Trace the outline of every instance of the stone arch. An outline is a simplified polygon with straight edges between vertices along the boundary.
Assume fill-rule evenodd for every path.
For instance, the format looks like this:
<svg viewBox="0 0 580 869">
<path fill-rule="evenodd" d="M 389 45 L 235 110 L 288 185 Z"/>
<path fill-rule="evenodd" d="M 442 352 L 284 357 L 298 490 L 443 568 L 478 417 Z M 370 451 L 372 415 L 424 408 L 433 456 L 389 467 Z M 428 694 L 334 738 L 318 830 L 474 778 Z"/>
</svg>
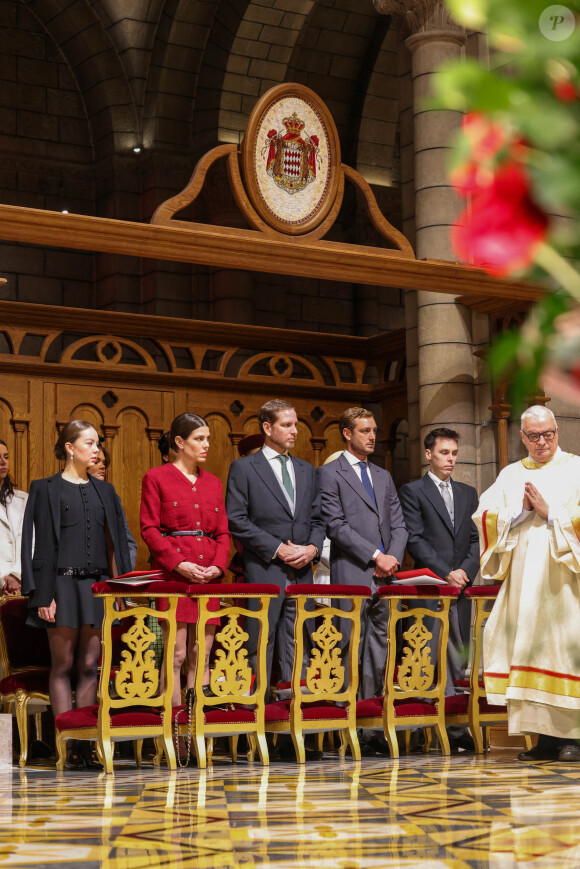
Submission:
<svg viewBox="0 0 580 869">
<path fill-rule="evenodd" d="M 117 50 L 92 6 L 84 0 L 79 0 L 54 14 L 54 4 L 49 0 L 29 0 L 27 7 L 57 46 L 66 60 L 75 79 L 82 97 L 91 133 L 92 142 L 97 159 L 119 152 L 126 151 L 141 140 L 140 122 L 133 95 Z"/>
<path fill-rule="evenodd" d="M 194 108 L 199 90 L 200 71 L 206 56 L 218 51 L 219 41 L 212 34 L 216 18 L 223 3 L 216 0 L 204 3 L 196 3 L 189 0 L 165 0 L 158 24 L 152 49 L 145 96 L 143 119 L 143 142 L 147 149 L 157 147 L 166 149 L 176 147 L 190 149 L 192 144 L 192 131 L 197 129 L 199 118 L 198 114 L 194 125 Z"/>
</svg>

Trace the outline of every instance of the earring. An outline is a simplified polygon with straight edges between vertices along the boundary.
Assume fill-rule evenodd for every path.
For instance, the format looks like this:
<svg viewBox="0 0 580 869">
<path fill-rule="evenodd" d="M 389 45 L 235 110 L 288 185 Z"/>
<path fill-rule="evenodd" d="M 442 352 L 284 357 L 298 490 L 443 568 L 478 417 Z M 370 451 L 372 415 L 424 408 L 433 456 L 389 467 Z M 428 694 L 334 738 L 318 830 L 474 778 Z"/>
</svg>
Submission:
<svg viewBox="0 0 580 869">
<path fill-rule="evenodd" d="M 69 455 L 72 460 L 74 458 L 74 454 L 71 452 L 70 451 Z"/>
</svg>

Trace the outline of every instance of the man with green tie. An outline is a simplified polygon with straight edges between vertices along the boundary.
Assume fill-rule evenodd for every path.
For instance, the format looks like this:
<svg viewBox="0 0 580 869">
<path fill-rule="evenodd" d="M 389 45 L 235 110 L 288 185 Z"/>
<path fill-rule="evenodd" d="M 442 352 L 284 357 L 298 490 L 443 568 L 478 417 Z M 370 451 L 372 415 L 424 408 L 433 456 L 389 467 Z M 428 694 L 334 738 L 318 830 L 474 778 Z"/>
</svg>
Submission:
<svg viewBox="0 0 580 869">
<path fill-rule="evenodd" d="M 294 406 L 288 401 L 276 399 L 267 402 L 259 409 L 258 418 L 265 444 L 260 451 L 231 463 L 226 494 L 226 510 L 232 535 L 243 547 L 244 574 L 248 582 L 277 584 L 283 594 L 270 602 L 267 668 L 269 682 L 275 649 L 282 681 L 290 681 L 294 654 L 294 602 L 288 602 L 283 593 L 287 585 L 292 582 L 313 583 L 312 564 L 318 562 L 324 539 L 324 528 L 320 513 L 320 495 L 314 469 L 309 463 L 291 456 L 289 452 L 296 443 L 298 418 Z M 248 649 L 250 662 L 254 670 L 257 644 L 257 624 L 252 618 L 247 628 L 249 634 Z M 258 602 L 249 600 L 248 608 L 255 608 Z"/>
</svg>

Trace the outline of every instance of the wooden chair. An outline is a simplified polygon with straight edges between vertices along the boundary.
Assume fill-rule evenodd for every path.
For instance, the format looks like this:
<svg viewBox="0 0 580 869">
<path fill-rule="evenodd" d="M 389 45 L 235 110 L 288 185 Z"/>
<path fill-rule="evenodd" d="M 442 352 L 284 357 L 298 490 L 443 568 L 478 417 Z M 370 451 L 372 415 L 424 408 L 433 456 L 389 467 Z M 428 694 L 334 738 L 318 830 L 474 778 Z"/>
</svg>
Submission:
<svg viewBox="0 0 580 869">
<path fill-rule="evenodd" d="M 28 705 L 30 700 L 37 700 L 49 705 L 48 685 L 51 659 L 46 632 L 25 624 L 28 613 L 28 598 L 5 596 L 0 598 L 0 665 L 3 678 L 0 682 L 0 697 L 5 704 L 13 703 L 20 741 L 20 767 L 24 768 L 27 762 L 28 746 Z M 35 712 L 37 739 L 42 738 L 39 712 Z"/>
<path fill-rule="evenodd" d="M 382 727 L 393 759 L 400 756 L 396 732 L 419 728 L 434 728 L 443 754 L 448 756 L 450 748 L 445 725 L 446 654 L 449 626 L 448 612 L 451 600 L 459 595 L 459 590 L 449 585 L 389 585 L 378 588 L 378 595 L 388 600 L 388 642 L 383 696 L 363 699 L 357 703 L 356 722 L 358 727 L 378 729 Z M 436 668 L 431 662 L 431 649 L 428 644 L 432 636 L 422 620 L 427 617 L 437 619 L 440 623 L 437 663 Z M 402 635 L 406 642 L 400 663 L 396 664 L 397 623 L 404 619 L 412 622 Z M 439 611 L 418 606 L 408 610 L 406 602 L 439 599 Z"/>
<path fill-rule="evenodd" d="M 183 583 L 157 580 L 138 587 L 139 594 L 151 598 L 165 598 L 168 602 L 168 609 L 162 612 L 144 604 L 119 612 L 114 607 L 116 598 L 126 596 L 135 597 L 135 586 L 116 583 L 98 582 L 93 585 L 93 593 L 104 600 L 104 616 L 102 632 L 102 661 L 97 704 L 72 710 L 58 715 L 55 721 L 57 737 L 57 770 L 63 770 L 66 757 L 66 740 L 71 739 L 95 741 L 106 773 L 113 772 L 113 742 L 156 737 L 161 740 L 169 769 L 176 769 L 176 763 L 171 734 L 173 677 L 173 659 L 176 630 L 175 617 L 178 597 L 185 597 L 187 586 Z M 154 666 L 154 653 L 150 648 L 156 637 L 144 623 L 148 615 L 167 621 L 167 631 L 160 671 Z M 113 650 L 114 622 L 117 618 L 131 626 L 121 637 L 124 647 L 121 651 L 121 661 L 115 671 L 114 680 L 110 680 Z"/>
<path fill-rule="evenodd" d="M 280 594 L 279 586 L 271 584 L 225 583 L 224 584 L 188 585 L 187 594 L 198 602 L 198 617 L 196 631 L 198 649 L 205 649 L 205 632 L 207 621 L 219 615 L 222 623 L 214 638 L 218 646 L 210 672 L 209 686 L 214 696 L 203 695 L 204 654 L 199 654 L 197 658 L 191 720 L 186 705 L 174 709 L 173 715 L 179 736 L 190 736 L 195 750 L 198 768 L 203 769 L 212 759 L 214 737 L 229 736 L 233 763 L 237 758 L 237 740 L 240 734 L 247 734 L 249 744 L 248 759 L 253 761 L 257 744 L 261 762 L 268 765 L 269 759 L 264 726 L 265 693 L 267 680 L 266 663 L 266 651 L 268 639 L 268 612 L 270 600 Z M 246 642 L 249 636 L 240 624 L 240 617 L 257 620 L 260 626 L 257 655 L 257 672 L 254 679 L 247 658 Z M 239 598 L 260 600 L 260 608 L 254 612 L 238 602 Z M 208 610 L 208 601 L 213 598 L 222 598 L 219 612 Z"/>
<path fill-rule="evenodd" d="M 481 674 L 483 663 L 483 626 L 491 611 L 491 607 L 485 607 L 490 602 L 494 603 L 502 585 L 493 586 L 474 586 L 465 590 L 465 596 L 474 601 L 475 609 L 472 628 L 471 671 L 467 684 L 458 683 L 457 687 L 466 688 L 464 692 L 446 698 L 445 718 L 448 725 L 468 725 L 478 754 L 488 750 L 490 745 L 489 730 L 492 725 L 507 724 L 507 706 L 493 705 L 487 702 L 485 687 Z M 523 739 L 526 750 L 532 749 L 531 737 L 525 735 Z"/>
<path fill-rule="evenodd" d="M 365 586 L 328 585 L 323 588 L 327 598 L 351 600 L 351 610 L 345 611 L 320 601 L 320 584 L 287 586 L 286 596 L 296 601 L 294 636 L 295 649 L 290 699 L 280 700 L 267 704 L 265 712 L 267 732 L 291 734 L 298 763 L 305 763 L 304 734 L 338 731 L 340 738 L 339 754 L 344 757 L 348 744 L 353 760 L 360 760 L 360 749 L 356 731 L 356 696 L 358 688 L 358 663 L 360 632 L 360 613 L 363 600 L 370 598 L 370 589 Z M 321 622 L 311 634 L 312 649 L 305 673 L 305 686 L 301 686 L 304 648 L 304 624 L 315 620 Z M 347 656 L 347 668 L 341 656 L 339 642 L 343 637 L 334 624 L 337 617 L 351 622 L 351 630 Z M 305 609 L 308 600 L 315 600 L 314 609 Z"/>
</svg>

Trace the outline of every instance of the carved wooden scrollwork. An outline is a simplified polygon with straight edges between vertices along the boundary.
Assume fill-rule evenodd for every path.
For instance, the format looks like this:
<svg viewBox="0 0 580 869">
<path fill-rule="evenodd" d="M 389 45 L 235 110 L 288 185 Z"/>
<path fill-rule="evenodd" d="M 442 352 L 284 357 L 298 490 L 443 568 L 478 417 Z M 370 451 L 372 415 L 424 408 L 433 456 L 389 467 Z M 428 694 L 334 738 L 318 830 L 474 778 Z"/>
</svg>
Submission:
<svg viewBox="0 0 580 869">
<path fill-rule="evenodd" d="M 146 699 L 154 697 L 157 692 L 159 681 L 159 674 L 155 664 L 155 653 L 151 647 L 156 640 L 155 636 L 145 623 L 146 614 L 135 616 L 135 622 L 128 631 L 123 634 L 121 638 L 129 650 L 124 649 L 121 654 L 121 661 L 119 669 L 115 677 L 115 689 L 120 699 Z"/>
<path fill-rule="evenodd" d="M 223 696 L 243 694 L 250 690 L 252 673 L 247 660 L 247 652 L 243 645 L 248 638 L 248 634 L 239 626 L 236 615 L 229 615 L 227 623 L 216 636 L 216 640 L 222 647 L 216 652 L 214 665 L 210 672 L 210 688 L 216 696 Z"/>
<path fill-rule="evenodd" d="M 427 644 L 432 637 L 432 633 L 428 631 L 423 622 L 423 615 L 416 615 L 413 625 L 403 634 L 403 638 L 408 642 L 408 646 L 404 647 L 402 660 L 398 670 L 398 684 L 403 691 L 427 690 L 432 686 L 434 674 L 434 666 L 431 661 L 431 649 Z"/>
<path fill-rule="evenodd" d="M 323 624 L 310 635 L 315 646 L 312 650 L 309 664 L 306 670 L 306 686 L 312 694 L 322 693 L 337 694 L 343 689 L 345 669 L 342 664 L 341 653 L 338 643 L 342 639 L 342 635 L 335 627 L 332 622 L 332 614 L 323 615 Z"/>
</svg>

